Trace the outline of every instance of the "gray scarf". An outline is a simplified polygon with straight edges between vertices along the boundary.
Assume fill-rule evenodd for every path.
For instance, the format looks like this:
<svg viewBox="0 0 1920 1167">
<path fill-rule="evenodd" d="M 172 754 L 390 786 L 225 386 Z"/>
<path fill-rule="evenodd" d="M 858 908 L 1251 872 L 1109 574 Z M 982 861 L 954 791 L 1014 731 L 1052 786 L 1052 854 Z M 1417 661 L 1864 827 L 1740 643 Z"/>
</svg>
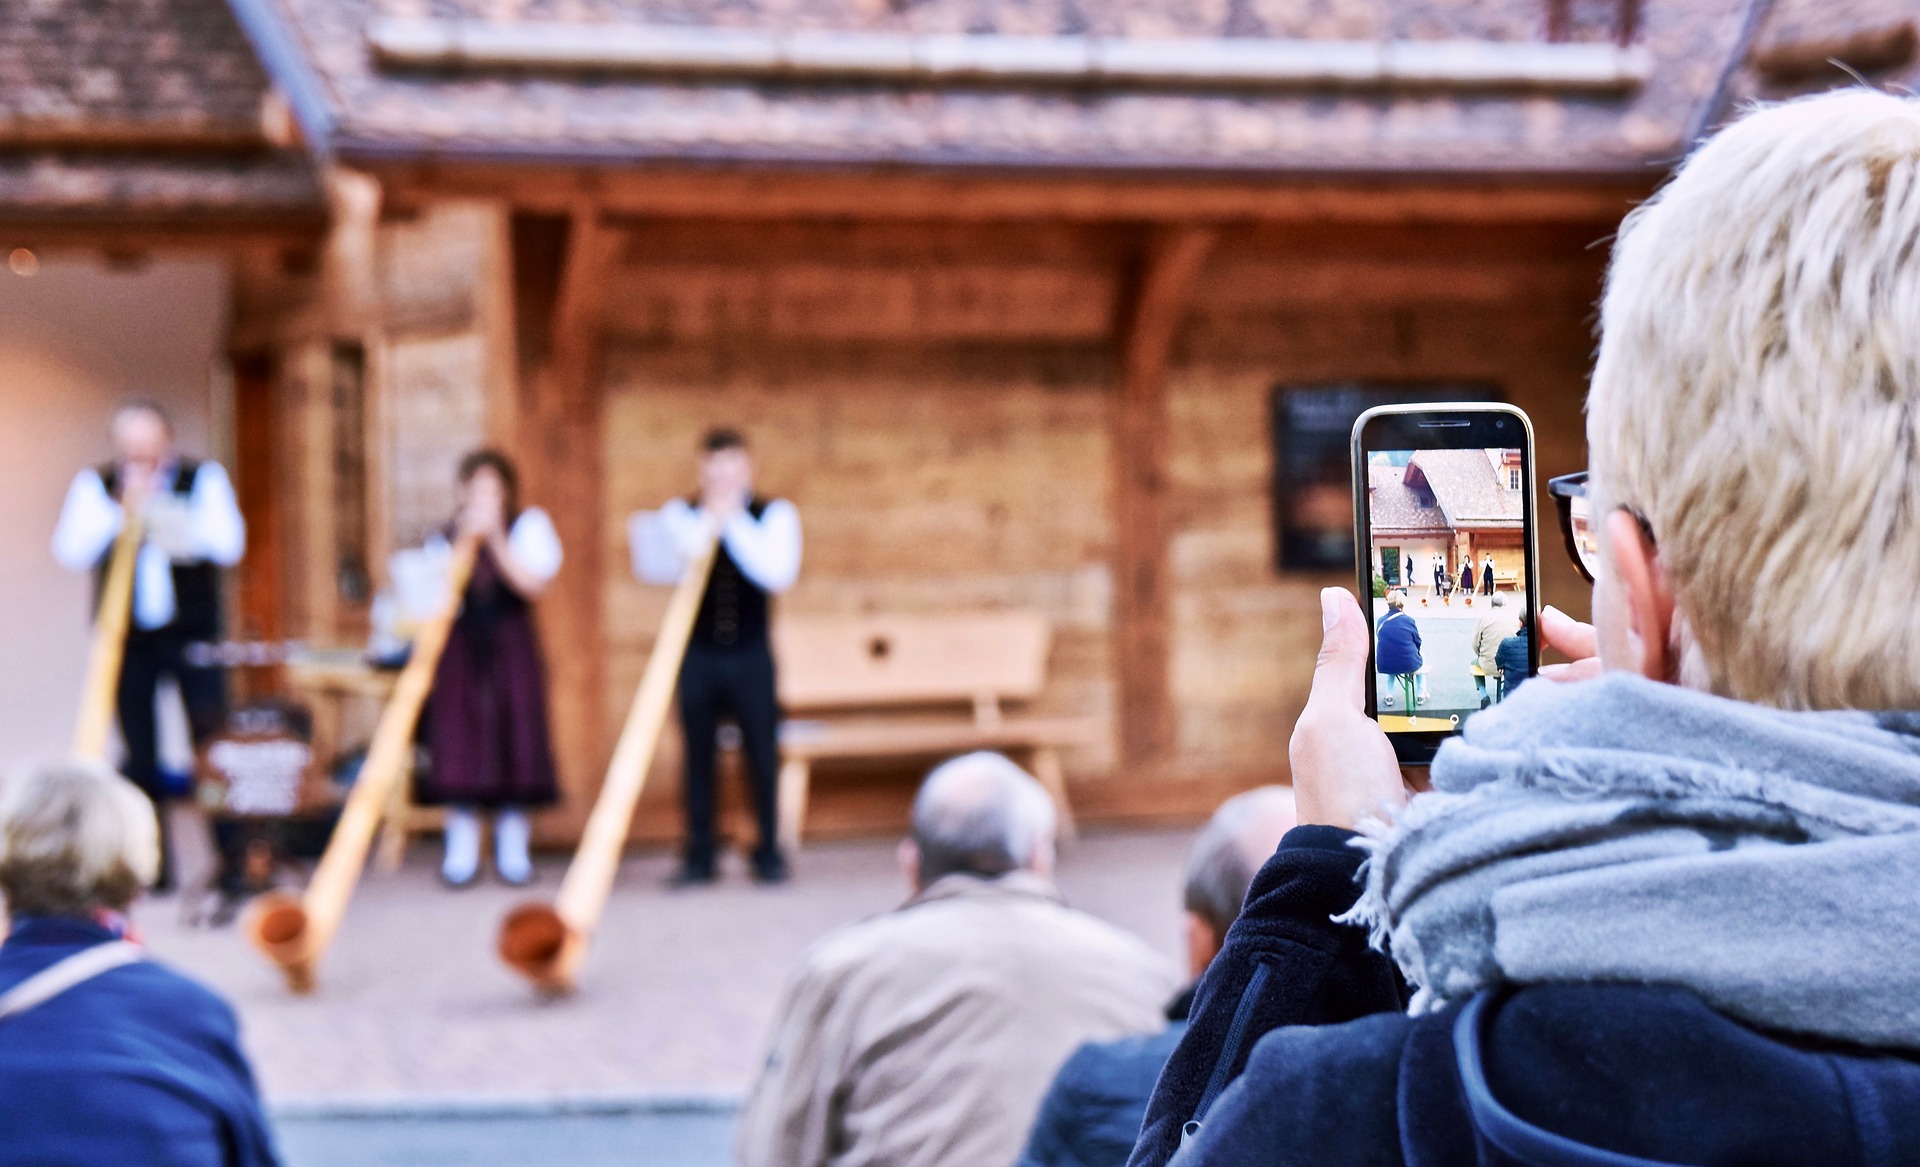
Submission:
<svg viewBox="0 0 1920 1167">
<path fill-rule="evenodd" d="M 1444 745 L 1432 769 L 1434 792 L 1417 796 L 1393 825 L 1369 827 L 1366 890 L 1347 920 L 1370 926 L 1418 988 L 1412 1011 L 1427 1011 L 1491 985 L 1587 981 L 1687 986 L 1720 1011 L 1760 1026 L 1877 1047 L 1920 1050 L 1920 715 L 1849 712 L 1784 712 L 1617 674 L 1578 684 L 1530 683 L 1501 705 L 1473 717 L 1461 737 Z"/>
</svg>

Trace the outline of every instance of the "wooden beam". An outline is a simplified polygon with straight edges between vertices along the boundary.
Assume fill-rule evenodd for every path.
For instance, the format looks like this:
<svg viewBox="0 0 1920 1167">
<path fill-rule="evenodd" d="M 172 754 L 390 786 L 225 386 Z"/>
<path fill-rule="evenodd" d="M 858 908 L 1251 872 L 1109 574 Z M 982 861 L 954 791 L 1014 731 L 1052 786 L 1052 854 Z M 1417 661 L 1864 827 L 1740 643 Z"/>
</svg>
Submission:
<svg viewBox="0 0 1920 1167">
<path fill-rule="evenodd" d="M 1139 265 L 1129 304 L 1125 305 L 1120 343 L 1120 382 L 1113 415 L 1116 545 L 1114 561 L 1114 649 L 1119 690 L 1118 709 L 1122 766 L 1130 771 L 1152 766 L 1173 749 L 1175 728 L 1170 686 L 1170 603 L 1167 506 L 1168 449 L 1166 383 L 1172 348 L 1202 269 L 1218 240 L 1218 231 L 1204 228 L 1164 229 L 1151 240 Z"/>
<path fill-rule="evenodd" d="M 564 803 L 543 825 L 543 838 L 571 840 L 579 836 L 608 760 L 603 604 L 604 542 L 600 391 L 603 304 L 608 274 L 618 255 L 619 233 L 605 226 L 592 206 L 576 206 L 563 219 L 515 214 L 511 229 L 513 274 L 524 418 L 520 447 L 529 487 L 528 500 L 550 510 L 566 552 L 566 564 L 538 607 L 549 668 L 550 711 Z"/>
<path fill-rule="evenodd" d="M 368 159 L 357 164 L 383 177 L 389 202 L 402 208 L 442 197 L 500 196 L 522 209 L 565 214 L 583 200 L 592 200 L 605 214 L 654 218 L 837 219 L 958 221 L 1045 220 L 1089 222 L 1272 222 L 1388 224 L 1447 223 L 1580 223 L 1612 226 L 1655 186 L 1654 175 L 1435 179 L 1417 175 L 1271 180 L 1226 176 L 1203 178 L 971 175 L 870 170 L 816 171 L 539 165 L 504 162 L 397 162 Z"/>
</svg>

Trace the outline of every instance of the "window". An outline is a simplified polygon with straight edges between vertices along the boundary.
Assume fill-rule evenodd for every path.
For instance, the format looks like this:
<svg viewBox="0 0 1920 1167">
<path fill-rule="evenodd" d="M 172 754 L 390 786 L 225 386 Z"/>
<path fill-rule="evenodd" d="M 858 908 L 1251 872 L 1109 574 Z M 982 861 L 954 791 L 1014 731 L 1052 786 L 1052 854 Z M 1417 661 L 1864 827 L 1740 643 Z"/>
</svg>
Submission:
<svg viewBox="0 0 1920 1167">
<path fill-rule="evenodd" d="M 1505 398 L 1497 387 L 1470 383 L 1424 382 L 1383 383 L 1349 382 L 1275 387 L 1271 412 L 1274 474 L 1272 496 L 1276 565 L 1282 571 L 1352 570 L 1354 562 L 1351 432 L 1358 415 L 1374 405 L 1407 403 L 1500 401 Z"/>
<path fill-rule="evenodd" d="M 1508 467 L 1508 490 L 1518 492 L 1522 487 L 1522 471 L 1518 466 Z"/>
</svg>

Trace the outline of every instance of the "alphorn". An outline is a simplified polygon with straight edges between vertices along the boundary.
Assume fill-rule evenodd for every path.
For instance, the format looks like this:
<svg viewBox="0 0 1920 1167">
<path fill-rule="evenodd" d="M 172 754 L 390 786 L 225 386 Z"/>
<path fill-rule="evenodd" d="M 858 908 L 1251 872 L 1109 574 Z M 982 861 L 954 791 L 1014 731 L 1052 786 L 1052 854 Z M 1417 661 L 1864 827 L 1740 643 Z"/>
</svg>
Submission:
<svg viewBox="0 0 1920 1167">
<path fill-rule="evenodd" d="M 690 562 L 666 608 L 662 624 L 581 839 L 553 903 L 527 903 L 514 908 L 502 921 L 497 952 L 510 967 L 527 977 L 541 993 L 552 996 L 568 995 L 576 987 L 578 970 L 609 897 L 626 839 L 670 706 L 715 553 L 716 539 L 710 538 Z"/>
<path fill-rule="evenodd" d="M 98 604 L 86 678 L 75 729 L 72 753 L 83 758 L 105 760 L 131 619 L 136 562 L 143 537 L 142 523 L 138 514 L 128 513 L 122 530 L 114 544 Z"/>
<path fill-rule="evenodd" d="M 361 873 L 395 785 L 406 780 L 410 773 L 415 728 L 461 602 L 479 547 L 477 537 L 462 538 L 454 547 L 442 607 L 417 629 L 407 661 L 380 716 L 369 750 L 303 897 L 297 898 L 278 892 L 261 897 L 250 916 L 248 930 L 253 943 L 281 968 L 292 992 L 304 994 L 313 990 L 317 965 L 333 939 Z"/>
</svg>

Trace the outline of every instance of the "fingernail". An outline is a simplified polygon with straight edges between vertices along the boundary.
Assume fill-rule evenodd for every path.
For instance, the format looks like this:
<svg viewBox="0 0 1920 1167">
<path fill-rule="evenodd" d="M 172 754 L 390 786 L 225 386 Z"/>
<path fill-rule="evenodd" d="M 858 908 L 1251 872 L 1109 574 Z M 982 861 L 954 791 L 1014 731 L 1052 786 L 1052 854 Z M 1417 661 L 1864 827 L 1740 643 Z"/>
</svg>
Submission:
<svg viewBox="0 0 1920 1167">
<path fill-rule="evenodd" d="M 1565 616 L 1555 605 L 1547 605 L 1543 610 L 1543 615 Z"/>
<path fill-rule="evenodd" d="M 1329 631 L 1335 626 L 1339 618 L 1338 598 L 1340 594 L 1340 589 L 1333 587 L 1323 588 L 1320 596 L 1323 619 L 1323 631 Z"/>
</svg>

